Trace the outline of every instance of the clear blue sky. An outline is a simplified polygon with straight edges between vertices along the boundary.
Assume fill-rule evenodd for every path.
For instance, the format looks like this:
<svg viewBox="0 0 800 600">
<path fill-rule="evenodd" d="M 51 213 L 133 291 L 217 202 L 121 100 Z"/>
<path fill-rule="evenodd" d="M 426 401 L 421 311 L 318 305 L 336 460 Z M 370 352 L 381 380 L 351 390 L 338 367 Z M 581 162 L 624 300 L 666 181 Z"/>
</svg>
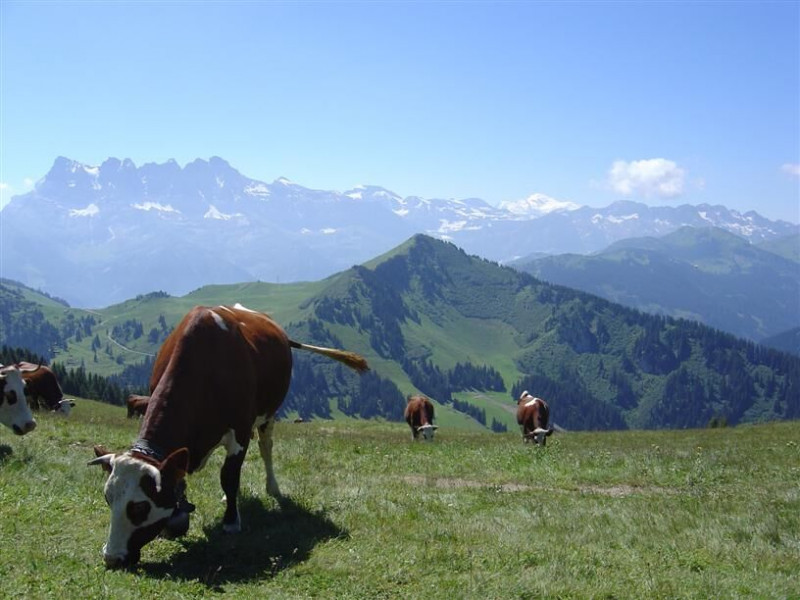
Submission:
<svg viewBox="0 0 800 600">
<path fill-rule="evenodd" d="M 133 159 L 137 165 L 175 158 L 182 166 L 196 158 L 222 157 L 247 176 L 270 182 L 282 175 L 306 187 L 344 191 L 358 184 L 381 185 L 403 196 L 450 198 L 480 197 L 494 204 L 539 193 L 574 203 L 601 207 L 624 197 L 653 205 L 710 203 L 800 222 L 800 2 L 61 2 L 2 0 L 0 7 L 0 178 L 3 201 L 26 190 L 47 172 L 59 154 L 95 166 L 110 156 Z"/>
</svg>

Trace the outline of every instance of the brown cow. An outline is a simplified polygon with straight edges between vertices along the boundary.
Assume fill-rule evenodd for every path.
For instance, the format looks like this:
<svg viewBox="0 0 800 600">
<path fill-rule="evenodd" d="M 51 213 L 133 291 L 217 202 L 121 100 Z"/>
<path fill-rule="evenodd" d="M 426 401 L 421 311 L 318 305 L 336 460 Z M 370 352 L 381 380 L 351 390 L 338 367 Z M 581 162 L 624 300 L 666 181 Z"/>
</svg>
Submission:
<svg viewBox="0 0 800 600">
<path fill-rule="evenodd" d="M 126 401 L 127 411 L 127 417 L 131 418 L 136 415 L 140 416 L 144 416 L 146 412 L 150 397 L 136 394 L 130 394 Z"/>
<path fill-rule="evenodd" d="M 25 394 L 29 404 L 33 410 L 37 410 L 43 405 L 49 410 L 69 415 L 71 410 L 76 405 L 73 399 L 65 398 L 56 376 L 52 369 L 46 366 L 25 362 L 20 362 L 16 364 L 22 372 L 22 376 L 25 381 Z"/>
<path fill-rule="evenodd" d="M 528 391 L 524 391 L 519 398 L 517 412 L 517 421 L 521 428 L 524 442 L 534 441 L 537 445 L 546 446 L 546 440 L 553 432 L 553 427 L 548 427 L 549 417 L 549 407 L 545 401 L 539 398 L 532 396 Z"/>
<path fill-rule="evenodd" d="M 241 469 L 254 427 L 259 433 L 258 445 L 265 468 L 267 494 L 280 497 L 272 461 L 272 435 L 276 413 L 289 387 L 292 364 L 292 348 L 307 350 L 333 358 L 360 372 L 368 369 L 366 360 L 354 353 L 302 344 L 289 339 L 281 327 L 267 315 L 237 306 L 195 307 L 189 312 L 165 341 L 156 358 L 150 382 L 150 402 L 139 431 L 139 438 L 127 452 L 115 454 L 95 445 L 96 458 L 88 464 L 100 464 L 109 475 L 104 492 L 112 513 L 109 532 L 103 551 L 106 567 L 113 568 L 134 564 L 139 560 L 141 548 L 163 531 L 167 536 L 176 537 L 187 532 L 191 507 L 184 497 L 185 475 L 201 469 L 214 449 L 222 445 L 227 453 L 219 477 L 227 502 L 222 524 L 224 532 L 239 532 L 241 525 L 237 504 Z"/>
<path fill-rule="evenodd" d="M 417 439 L 421 435 L 424 440 L 428 441 L 433 440 L 434 433 L 438 426 L 433 425 L 434 413 L 434 407 L 431 401 L 426 396 L 409 396 L 404 414 L 405 419 L 411 429 L 412 437 L 412 441 Z"/>
</svg>

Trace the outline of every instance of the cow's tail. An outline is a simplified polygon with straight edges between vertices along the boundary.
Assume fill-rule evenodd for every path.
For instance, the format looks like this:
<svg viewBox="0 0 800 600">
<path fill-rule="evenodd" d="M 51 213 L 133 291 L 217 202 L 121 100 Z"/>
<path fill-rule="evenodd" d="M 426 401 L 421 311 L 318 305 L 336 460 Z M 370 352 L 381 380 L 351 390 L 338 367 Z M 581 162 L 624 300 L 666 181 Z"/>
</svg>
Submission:
<svg viewBox="0 0 800 600">
<path fill-rule="evenodd" d="M 290 347 L 303 350 L 306 350 L 323 355 L 343 363 L 344 364 L 360 373 L 366 372 L 369 368 L 366 360 L 361 356 L 353 352 L 309 345 L 297 342 L 293 340 L 289 340 Z"/>
</svg>

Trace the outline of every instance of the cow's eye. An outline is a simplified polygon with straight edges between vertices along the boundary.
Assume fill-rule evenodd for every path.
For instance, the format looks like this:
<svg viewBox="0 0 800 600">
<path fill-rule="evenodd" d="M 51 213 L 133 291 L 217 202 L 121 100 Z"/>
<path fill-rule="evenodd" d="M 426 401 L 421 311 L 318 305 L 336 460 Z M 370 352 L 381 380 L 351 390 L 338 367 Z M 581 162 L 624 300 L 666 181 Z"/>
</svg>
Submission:
<svg viewBox="0 0 800 600">
<path fill-rule="evenodd" d="M 138 525 L 145 521 L 150 511 L 150 503 L 146 501 L 136 502 L 130 501 L 127 506 L 127 515 L 133 525 Z"/>
</svg>

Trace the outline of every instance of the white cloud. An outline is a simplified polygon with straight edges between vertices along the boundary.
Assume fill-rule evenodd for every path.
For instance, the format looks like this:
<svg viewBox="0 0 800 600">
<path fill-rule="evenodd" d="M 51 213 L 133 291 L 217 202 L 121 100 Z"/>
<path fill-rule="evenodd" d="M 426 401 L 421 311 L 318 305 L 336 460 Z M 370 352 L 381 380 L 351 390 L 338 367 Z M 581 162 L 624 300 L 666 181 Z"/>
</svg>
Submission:
<svg viewBox="0 0 800 600">
<path fill-rule="evenodd" d="M 666 198 L 675 197 L 681 195 L 683 191 L 685 171 L 673 161 L 661 158 L 656 158 L 628 162 L 620 160 L 614 162 L 608 174 L 608 183 L 615 192 L 628 196 L 636 194 L 647 197 L 654 196 Z"/>
<path fill-rule="evenodd" d="M 800 164 L 796 163 L 787 163 L 782 165 L 781 169 L 783 172 L 795 177 L 800 177 Z"/>
<path fill-rule="evenodd" d="M 35 181 L 31 178 L 25 178 L 23 181 L 24 186 L 27 188 L 32 188 L 34 185 Z"/>
</svg>

